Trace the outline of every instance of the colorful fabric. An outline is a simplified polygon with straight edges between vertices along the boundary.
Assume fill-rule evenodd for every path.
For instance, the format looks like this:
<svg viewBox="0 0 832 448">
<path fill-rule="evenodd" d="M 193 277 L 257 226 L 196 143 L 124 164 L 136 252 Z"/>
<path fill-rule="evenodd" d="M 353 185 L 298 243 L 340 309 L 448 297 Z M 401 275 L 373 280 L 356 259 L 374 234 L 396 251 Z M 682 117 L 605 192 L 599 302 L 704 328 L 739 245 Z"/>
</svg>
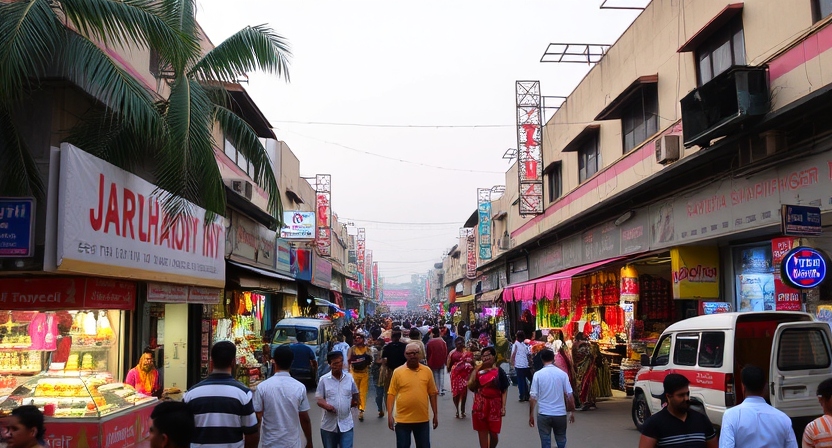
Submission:
<svg viewBox="0 0 832 448">
<path fill-rule="evenodd" d="M 500 433 L 502 418 L 502 391 L 508 388 L 508 382 L 507 377 L 504 381 L 501 377 L 505 375 L 499 368 L 493 368 L 487 371 L 481 371 L 477 374 L 478 390 L 474 395 L 474 402 L 472 408 L 472 417 L 473 429 L 477 431 L 488 431 L 496 434 Z"/>
<path fill-rule="evenodd" d="M 586 341 L 577 341 L 573 349 L 573 359 L 577 375 L 576 380 L 578 384 L 579 398 L 582 403 L 590 404 L 595 402 L 595 397 L 592 392 L 592 385 L 597 372 L 590 342 Z"/>
<path fill-rule="evenodd" d="M 467 382 L 473 368 L 471 364 L 473 360 L 473 354 L 469 351 L 459 352 L 457 349 L 450 353 L 451 365 L 450 377 L 452 394 L 455 398 L 467 392 Z"/>
<path fill-rule="evenodd" d="M 161 389 L 158 372 L 155 368 L 148 372 L 145 373 L 138 365 L 129 371 L 125 380 L 125 383 L 134 387 L 138 393 L 149 396 Z"/>
</svg>

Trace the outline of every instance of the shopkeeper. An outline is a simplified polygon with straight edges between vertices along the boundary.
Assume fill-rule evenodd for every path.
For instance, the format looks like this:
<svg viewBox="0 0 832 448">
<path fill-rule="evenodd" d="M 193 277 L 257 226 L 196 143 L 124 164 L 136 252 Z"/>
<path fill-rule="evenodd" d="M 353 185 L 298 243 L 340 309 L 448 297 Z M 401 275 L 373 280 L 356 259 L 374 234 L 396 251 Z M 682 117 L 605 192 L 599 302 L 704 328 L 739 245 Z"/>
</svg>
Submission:
<svg viewBox="0 0 832 448">
<path fill-rule="evenodd" d="M 135 388 L 138 393 L 149 396 L 160 397 L 162 390 L 158 371 L 155 367 L 153 359 L 153 351 L 147 346 L 144 350 L 137 365 L 129 371 L 124 382 Z"/>
</svg>

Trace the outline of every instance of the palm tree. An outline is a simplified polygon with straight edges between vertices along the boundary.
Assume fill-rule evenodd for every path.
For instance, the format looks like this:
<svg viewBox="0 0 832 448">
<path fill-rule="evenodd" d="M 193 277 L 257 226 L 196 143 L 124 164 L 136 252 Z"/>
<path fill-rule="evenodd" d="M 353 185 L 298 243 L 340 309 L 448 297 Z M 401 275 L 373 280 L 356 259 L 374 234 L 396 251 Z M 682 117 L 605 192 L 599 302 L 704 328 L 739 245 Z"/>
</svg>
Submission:
<svg viewBox="0 0 832 448">
<path fill-rule="evenodd" d="M 154 172 L 156 185 L 170 193 L 163 197 L 169 213 L 190 213 L 186 200 L 219 214 L 225 214 L 225 189 L 215 160 L 213 131 L 216 124 L 223 134 L 253 166 L 253 179 L 269 196 L 269 209 L 280 226 L 282 210 L 277 184 L 266 153 L 255 131 L 232 110 L 225 85 L 235 83 L 250 70 L 261 70 L 283 76 L 288 82 L 288 59 L 290 52 L 286 40 L 264 25 L 244 28 L 211 50 L 203 53 L 199 44 L 203 37 L 195 19 L 194 0 L 10 0 L 0 0 L 0 95 L 0 166 L 0 195 L 32 195 L 43 198 L 43 184 L 30 151 L 20 131 L 20 121 L 14 113 L 44 81 L 56 78 L 67 80 L 92 96 L 104 106 L 84 116 L 67 137 L 68 141 L 116 165 L 129 170 L 150 165 Z M 168 88 L 163 92 L 151 92 L 109 57 L 104 48 L 127 47 L 149 48 L 156 53 L 167 74 Z"/>
</svg>

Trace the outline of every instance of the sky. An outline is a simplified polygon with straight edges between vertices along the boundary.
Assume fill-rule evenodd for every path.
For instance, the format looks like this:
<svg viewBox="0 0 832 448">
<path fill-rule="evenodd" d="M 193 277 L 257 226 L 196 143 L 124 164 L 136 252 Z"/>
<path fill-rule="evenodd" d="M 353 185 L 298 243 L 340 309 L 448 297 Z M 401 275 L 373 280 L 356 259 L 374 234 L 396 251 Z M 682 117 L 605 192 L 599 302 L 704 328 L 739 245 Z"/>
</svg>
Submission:
<svg viewBox="0 0 832 448">
<path fill-rule="evenodd" d="M 292 50 L 289 82 L 269 74 L 252 73 L 244 86 L 272 125 L 279 140 L 286 142 L 300 160 L 301 176 L 332 175 L 331 205 L 340 220 L 366 229 L 367 244 L 386 284 L 409 282 L 411 274 L 426 274 L 458 240 L 459 229 L 476 208 L 476 190 L 504 184 L 511 161 L 501 158 L 508 148 L 517 148 L 515 113 L 515 81 L 540 80 L 542 96 L 567 96 L 591 68 L 588 64 L 539 62 L 549 43 L 612 44 L 632 22 L 639 11 L 599 9 L 604 0 L 424 0 L 417 2 L 390 0 L 197 0 L 197 18 L 215 46 L 244 26 L 266 24 L 289 40 Z M 606 6 L 645 6 L 647 0 L 607 0 Z M 544 111 L 547 120 L 555 111 Z"/>
</svg>

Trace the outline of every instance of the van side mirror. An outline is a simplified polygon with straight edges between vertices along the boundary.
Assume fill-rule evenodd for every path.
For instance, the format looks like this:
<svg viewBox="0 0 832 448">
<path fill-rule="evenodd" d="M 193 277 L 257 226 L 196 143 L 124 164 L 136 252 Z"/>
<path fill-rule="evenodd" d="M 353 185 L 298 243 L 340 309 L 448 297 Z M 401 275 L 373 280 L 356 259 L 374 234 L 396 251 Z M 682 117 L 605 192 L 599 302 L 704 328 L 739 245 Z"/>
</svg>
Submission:
<svg viewBox="0 0 832 448">
<path fill-rule="evenodd" d="M 650 356 L 646 354 L 641 354 L 641 365 L 644 367 L 650 366 Z"/>
</svg>

